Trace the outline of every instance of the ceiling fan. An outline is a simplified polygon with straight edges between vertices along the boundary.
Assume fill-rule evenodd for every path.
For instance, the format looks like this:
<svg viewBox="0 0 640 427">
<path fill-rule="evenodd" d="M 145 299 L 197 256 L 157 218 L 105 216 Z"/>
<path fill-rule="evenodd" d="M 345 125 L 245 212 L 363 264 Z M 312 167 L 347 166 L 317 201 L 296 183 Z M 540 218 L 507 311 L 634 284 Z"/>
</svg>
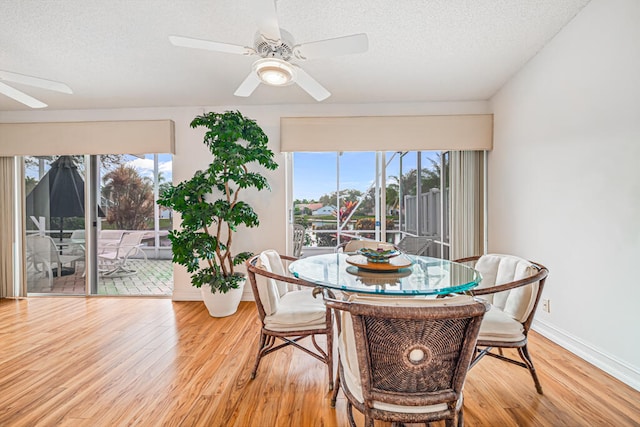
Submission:
<svg viewBox="0 0 640 427">
<path fill-rule="evenodd" d="M 252 70 L 233 94 L 242 97 L 249 97 L 261 83 L 274 86 L 285 86 L 295 83 L 317 100 L 322 101 L 332 94 L 299 66 L 294 62 L 301 62 L 307 59 L 312 59 L 365 52 L 368 48 L 368 39 L 366 34 L 362 33 L 296 45 L 292 35 L 279 27 L 276 11 L 276 0 L 253 0 L 258 17 L 257 22 L 258 30 L 254 39 L 254 46 L 250 47 L 173 35 L 169 37 L 170 42 L 175 46 L 209 50 L 219 52 L 246 55 L 253 55 L 261 57 L 253 63 Z"/>
<path fill-rule="evenodd" d="M 16 83 L 45 89 L 70 94 L 74 93 L 66 84 L 58 82 L 11 72 L 0 70 L 0 93 L 19 102 L 32 108 L 44 108 L 48 105 L 32 97 L 23 92 L 16 89 L 4 83 L 4 81 Z"/>
</svg>

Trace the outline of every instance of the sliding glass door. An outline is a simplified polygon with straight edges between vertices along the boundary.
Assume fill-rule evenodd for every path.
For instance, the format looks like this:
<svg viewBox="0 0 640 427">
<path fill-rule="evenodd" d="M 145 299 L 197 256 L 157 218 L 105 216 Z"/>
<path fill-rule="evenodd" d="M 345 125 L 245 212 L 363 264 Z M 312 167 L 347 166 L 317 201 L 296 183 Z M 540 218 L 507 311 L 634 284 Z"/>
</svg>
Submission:
<svg viewBox="0 0 640 427">
<path fill-rule="evenodd" d="M 97 293 L 105 295 L 171 295 L 173 290 L 171 255 L 170 243 L 167 237 L 171 224 L 171 211 L 160 209 L 156 202 L 159 193 L 171 180 L 171 155 L 146 154 L 142 155 L 100 156 L 98 163 L 100 204 L 102 211 L 97 219 L 96 235 L 97 239 Z"/>
<path fill-rule="evenodd" d="M 29 293 L 45 293 L 75 295 L 86 295 L 86 269 L 87 263 L 85 235 L 85 160 L 83 156 L 57 156 L 53 157 L 25 157 L 25 185 L 26 241 L 24 245 L 26 252 L 27 289 Z"/>
<path fill-rule="evenodd" d="M 159 192 L 171 180 L 171 155 L 148 154 L 135 156 L 128 155 L 25 157 L 26 236 L 25 253 L 28 294 L 67 295 L 153 295 L 170 296 L 173 290 L 171 250 L 167 236 L 171 223 L 171 211 L 160 210 L 156 203 Z"/>
</svg>

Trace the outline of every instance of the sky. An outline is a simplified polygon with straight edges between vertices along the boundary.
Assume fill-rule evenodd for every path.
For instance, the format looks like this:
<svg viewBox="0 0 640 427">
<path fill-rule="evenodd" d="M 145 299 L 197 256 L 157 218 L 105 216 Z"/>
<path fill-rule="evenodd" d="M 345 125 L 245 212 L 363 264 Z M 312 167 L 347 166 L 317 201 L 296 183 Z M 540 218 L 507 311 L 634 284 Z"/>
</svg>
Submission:
<svg viewBox="0 0 640 427">
<path fill-rule="evenodd" d="M 125 156 L 127 165 L 135 167 L 142 177 L 153 177 L 154 164 L 153 155 L 151 154 L 146 154 L 144 159 L 129 155 Z M 162 174 L 163 182 L 171 182 L 172 176 L 172 159 L 170 154 L 158 154 L 158 160 L 159 172 Z"/>
<path fill-rule="evenodd" d="M 337 164 L 335 152 L 317 153 L 300 153 L 294 153 L 293 162 L 293 200 L 318 200 L 322 195 L 337 191 Z M 342 189 L 356 189 L 365 193 L 375 178 L 375 152 L 343 152 L 340 156 L 340 185 Z M 386 152 L 387 176 L 399 176 L 399 155 L 392 152 Z M 416 167 L 416 152 L 409 152 L 403 158 L 403 174 Z M 423 152 L 422 168 L 429 167 L 431 163 L 427 161 L 425 157 L 437 159 L 439 152 Z"/>
</svg>

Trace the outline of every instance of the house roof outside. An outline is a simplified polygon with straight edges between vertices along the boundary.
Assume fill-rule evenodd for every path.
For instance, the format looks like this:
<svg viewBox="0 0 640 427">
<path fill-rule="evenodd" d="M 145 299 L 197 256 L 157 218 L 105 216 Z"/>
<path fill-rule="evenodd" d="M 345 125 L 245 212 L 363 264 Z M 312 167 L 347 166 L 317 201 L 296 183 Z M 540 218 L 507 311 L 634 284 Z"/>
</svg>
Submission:
<svg viewBox="0 0 640 427">
<path fill-rule="evenodd" d="M 308 204 L 297 204 L 296 207 L 300 209 L 308 209 L 312 211 L 322 208 L 325 205 L 322 203 L 310 203 Z"/>
<path fill-rule="evenodd" d="M 327 205 L 312 211 L 312 215 L 329 215 L 333 213 L 337 210 L 335 206 L 329 205 Z"/>
</svg>

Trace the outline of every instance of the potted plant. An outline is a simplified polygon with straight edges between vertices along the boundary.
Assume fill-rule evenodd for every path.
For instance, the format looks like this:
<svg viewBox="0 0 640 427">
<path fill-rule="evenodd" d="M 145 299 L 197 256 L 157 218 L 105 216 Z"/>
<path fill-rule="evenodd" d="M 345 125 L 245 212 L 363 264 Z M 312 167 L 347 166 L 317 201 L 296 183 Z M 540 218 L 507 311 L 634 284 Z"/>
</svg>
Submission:
<svg viewBox="0 0 640 427">
<path fill-rule="evenodd" d="M 275 170 L 278 165 L 273 159 L 274 154 L 267 146 L 268 138 L 255 121 L 247 118 L 237 111 L 227 111 L 223 113 L 209 113 L 196 117 L 191 123 L 192 128 L 203 127 L 207 129 L 203 142 L 209 149 L 214 158 L 206 170 L 199 170 L 189 179 L 166 189 L 159 198 L 158 204 L 181 214 L 180 229 L 171 231 L 168 236 L 172 244 L 173 262 L 184 266 L 191 275 L 192 285 L 201 289 L 204 301 L 211 315 L 220 317 L 232 314 L 237 310 L 246 278 L 234 269 L 253 255 L 249 252 L 232 253 L 233 236 L 239 226 L 254 227 L 259 225 L 258 217 L 253 208 L 239 197 L 241 191 L 250 188 L 261 190 L 269 188 L 267 179 L 258 172 L 249 170 L 248 165 L 256 163 L 269 170 Z M 224 307 L 229 302 L 232 307 Z"/>
</svg>

